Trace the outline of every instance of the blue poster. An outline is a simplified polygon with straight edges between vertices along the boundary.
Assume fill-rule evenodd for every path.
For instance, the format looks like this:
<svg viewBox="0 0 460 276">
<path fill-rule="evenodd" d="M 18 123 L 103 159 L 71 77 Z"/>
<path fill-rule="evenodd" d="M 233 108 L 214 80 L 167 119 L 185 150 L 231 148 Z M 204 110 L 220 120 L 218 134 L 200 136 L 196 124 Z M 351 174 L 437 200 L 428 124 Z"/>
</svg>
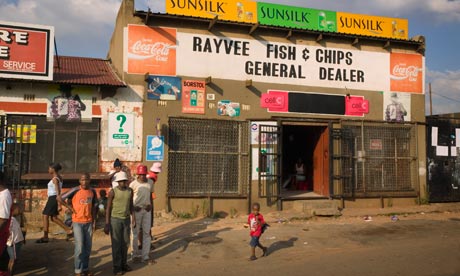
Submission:
<svg viewBox="0 0 460 276">
<path fill-rule="evenodd" d="M 147 81 L 148 82 L 147 89 L 147 98 L 150 100 L 181 100 L 181 92 L 182 87 L 181 78 L 176 77 L 150 75 L 149 74 Z"/>
<path fill-rule="evenodd" d="M 146 161 L 163 161 L 164 157 L 164 136 L 149 135 L 147 136 L 146 145 Z"/>
</svg>

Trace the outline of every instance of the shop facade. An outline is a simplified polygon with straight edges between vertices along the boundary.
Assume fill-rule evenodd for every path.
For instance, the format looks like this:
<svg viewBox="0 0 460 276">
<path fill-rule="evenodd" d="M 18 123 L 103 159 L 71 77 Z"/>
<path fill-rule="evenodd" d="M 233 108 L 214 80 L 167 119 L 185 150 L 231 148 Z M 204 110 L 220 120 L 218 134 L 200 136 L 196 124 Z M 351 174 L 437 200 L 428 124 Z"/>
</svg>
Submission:
<svg viewBox="0 0 460 276">
<path fill-rule="evenodd" d="M 238 212 L 245 213 L 252 202 L 260 202 L 266 208 L 274 210 L 291 208 L 294 201 L 320 198 L 338 200 L 345 207 L 413 204 L 426 196 L 426 169 L 424 87 L 424 38 L 420 36 L 408 39 L 407 20 L 309 9 L 244 1 L 218 1 L 226 4 L 211 13 L 204 8 L 167 1 L 165 14 L 134 10 L 134 1 L 122 1 L 108 54 L 116 70 L 127 85 L 144 86 L 142 161 L 147 164 L 157 161 L 163 162 L 165 169 L 156 185 L 155 208 L 193 213 Z M 303 159 L 305 180 L 295 184 L 289 183 L 299 158 Z M 288 13 L 299 17 L 282 17 Z"/>
</svg>

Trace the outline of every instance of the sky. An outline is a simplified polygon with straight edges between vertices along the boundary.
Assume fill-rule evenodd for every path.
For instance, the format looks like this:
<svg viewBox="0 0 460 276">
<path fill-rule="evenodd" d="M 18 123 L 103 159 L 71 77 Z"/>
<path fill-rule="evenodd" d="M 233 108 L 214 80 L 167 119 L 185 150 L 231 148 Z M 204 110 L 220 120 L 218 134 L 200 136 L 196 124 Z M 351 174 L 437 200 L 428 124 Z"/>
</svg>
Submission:
<svg viewBox="0 0 460 276">
<path fill-rule="evenodd" d="M 406 18 L 409 22 L 409 37 L 422 34 L 426 39 L 426 113 L 429 114 L 429 82 L 432 88 L 433 114 L 440 114 L 460 112 L 460 0 L 320 0 L 264 0 L 259 2 L 275 3 L 293 6 L 389 17 Z M 106 58 L 110 40 L 121 0 L 4 0 L 0 0 L 0 21 L 17 22 L 54 26 L 58 55 Z M 149 7 L 152 12 L 165 12 L 165 0 L 135 0 L 135 9 L 146 11 Z"/>
</svg>

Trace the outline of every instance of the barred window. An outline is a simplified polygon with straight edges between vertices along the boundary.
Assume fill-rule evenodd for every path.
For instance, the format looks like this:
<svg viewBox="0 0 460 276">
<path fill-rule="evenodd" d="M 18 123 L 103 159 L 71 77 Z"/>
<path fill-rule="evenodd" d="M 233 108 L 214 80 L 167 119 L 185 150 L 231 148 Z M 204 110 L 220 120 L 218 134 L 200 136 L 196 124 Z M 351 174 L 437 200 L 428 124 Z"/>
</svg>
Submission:
<svg viewBox="0 0 460 276">
<path fill-rule="evenodd" d="M 391 124 L 387 125 L 367 122 L 362 124 L 347 122 L 342 125 L 342 131 L 349 133 L 343 137 L 341 142 L 342 152 L 348 152 L 352 157 L 348 162 L 342 162 L 342 172 L 350 172 L 354 176 L 347 181 L 343 187 L 345 194 L 355 193 L 380 195 L 383 193 L 389 193 L 412 192 L 416 190 L 415 186 L 417 175 L 417 161 L 415 129 L 414 125 Z"/>
<path fill-rule="evenodd" d="M 75 122 L 47 121 L 46 116 L 8 116 L 8 126 L 14 133 L 15 139 L 7 138 L 5 150 L 5 164 L 11 164 L 15 162 L 11 158 L 18 159 L 15 152 L 20 152 L 23 157 L 20 157 L 22 173 L 42 173 L 47 172 L 49 163 L 53 161 L 61 163 L 64 171 L 68 173 L 89 171 L 90 172 L 98 172 L 98 167 L 100 119 L 93 119 L 92 122 Z M 31 125 L 36 126 L 35 140 L 31 143 L 18 136 L 19 129 L 25 129 Z"/>
<path fill-rule="evenodd" d="M 168 142 L 169 149 L 168 178 L 168 194 L 175 196 L 200 196 L 204 195 L 217 196 L 241 196 L 247 194 L 249 170 L 248 139 L 249 127 L 247 122 L 241 122 L 218 120 L 188 119 L 181 118 L 170 118 Z"/>
</svg>

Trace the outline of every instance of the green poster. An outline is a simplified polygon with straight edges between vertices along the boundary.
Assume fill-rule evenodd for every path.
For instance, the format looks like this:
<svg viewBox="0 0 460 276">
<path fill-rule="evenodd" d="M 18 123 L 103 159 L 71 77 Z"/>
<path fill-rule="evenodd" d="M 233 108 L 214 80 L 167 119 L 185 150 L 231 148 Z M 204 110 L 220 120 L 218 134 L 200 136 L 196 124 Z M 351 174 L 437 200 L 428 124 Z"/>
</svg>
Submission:
<svg viewBox="0 0 460 276">
<path fill-rule="evenodd" d="M 335 32 L 337 31 L 336 20 L 336 12 L 330 11 L 288 6 L 276 4 L 258 2 L 258 22 L 263 25 L 275 26 L 292 28 L 312 30 Z"/>
</svg>

